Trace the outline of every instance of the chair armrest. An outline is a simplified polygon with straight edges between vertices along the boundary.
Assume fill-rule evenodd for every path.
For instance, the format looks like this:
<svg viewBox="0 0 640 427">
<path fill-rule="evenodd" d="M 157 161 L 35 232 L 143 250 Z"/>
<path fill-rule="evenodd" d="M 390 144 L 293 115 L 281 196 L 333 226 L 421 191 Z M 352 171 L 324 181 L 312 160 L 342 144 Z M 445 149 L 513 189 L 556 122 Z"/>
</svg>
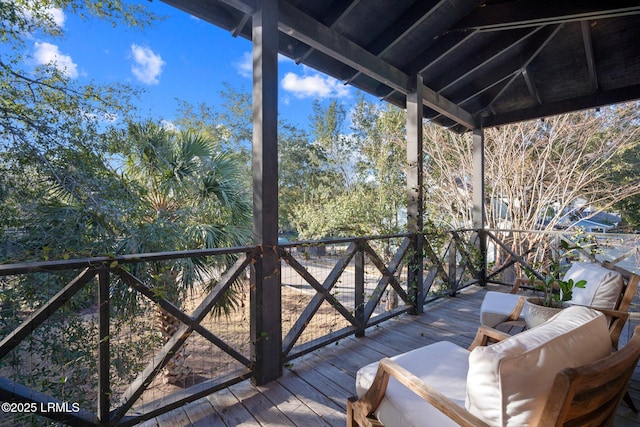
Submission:
<svg viewBox="0 0 640 427">
<path fill-rule="evenodd" d="M 629 317 L 629 313 L 625 311 L 603 309 L 592 307 L 590 308 L 601 312 L 607 316 L 609 321 L 609 331 L 610 337 L 612 344 L 613 349 L 617 350 L 620 336 L 623 328 L 627 321 Z"/>
<path fill-rule="evenodd" d="M 376 375 L 371 386 L 362 398 L 356 401 L 349 400 L 347 412 L 348 425 L 354 425 L 353 421 L 361 426 L 379 426 L 383 425 L 372 416 L 381 402 L 387 387 L 389 378 L 393 377 L 410 390 L 461 426 L 474 427 L 478 426 L 483 427 L 489 425 L 484 422 L 458 405 L 389 358 L 385 358 L 380 361 Z"/>
<path fill-rule="evenodd" d="M 531 282 L 528 278 L 517 277 L 519 278 L 516 278 L 513 284 L 512 289 L 508 292 L 515 295 L 519 290 L 521 285 L 526 284 L 524 285 L 532 283 Z"/>
<path fill-rule="evenodd" d="M 477 331 L 476 335 L 472 343 L 469 348 L 469 352 L 470 351 L 479 346 L 485 346 L 489 344 L 494 342 L 498 342 L 510 337 L 510 335 L 496 329 L 485 326 L 480 326 Z"/>
</svg>

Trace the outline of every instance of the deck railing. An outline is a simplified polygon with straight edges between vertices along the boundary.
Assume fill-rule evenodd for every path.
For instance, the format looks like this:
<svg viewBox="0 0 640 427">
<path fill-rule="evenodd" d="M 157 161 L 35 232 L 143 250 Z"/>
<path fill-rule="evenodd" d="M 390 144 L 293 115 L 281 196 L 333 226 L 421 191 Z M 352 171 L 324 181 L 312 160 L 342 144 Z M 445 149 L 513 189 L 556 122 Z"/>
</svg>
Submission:
<svg viewBox="0 0 640 427">
<path fill-rule="evenodd" d="M 273 248 L 255 247 L 203 250 L 0 265 L 0 309 L 2 313 L 0 352 L 0 399 L 5 403 L 0 419 L 18 425 L 38 424 L 41 417 L 81 425 L 133 425 L 255 375 L 256 359 L 276 356 L 281 364 L 350 335 L 362 336 L 369 327 L 406 312 L 420 312 L 428 301 L 457 292 L 472 283 L 505 282 L 520 268 L 534 268 L 536 249 L 563 236 L 555 233 L 536 240 L 531 232 L 485 231 L 489 245 L 486 253 L 477 247 L 475 230 L 460 230 L 444 234 L 400 235 L 290 243 Z M 258 278 L 273 274 L 281 276 L 281 353 L 261 356 L 251 339 L 255 311 L 264 308 L 250 297 Z M 201 259 L 215 259 L 235 260 L 208 286 L 202 283 L 176 299 L 154 287 L 154 274 L 140 275 L 140 271 L 168 272 L 172 263 Z M 585 254 L 620 261 L 623 255 L 636 256 L 637 241 L 634 236 L 595 238 L 601 247 L 618 245 L 609 255 Z M 265 250 L 276 250 L 280 259 L 279 271 L 260 271 L 260 258 Z M 183 374 L 177 381 L 170 373 L 177 370 Z"/>
</svg>

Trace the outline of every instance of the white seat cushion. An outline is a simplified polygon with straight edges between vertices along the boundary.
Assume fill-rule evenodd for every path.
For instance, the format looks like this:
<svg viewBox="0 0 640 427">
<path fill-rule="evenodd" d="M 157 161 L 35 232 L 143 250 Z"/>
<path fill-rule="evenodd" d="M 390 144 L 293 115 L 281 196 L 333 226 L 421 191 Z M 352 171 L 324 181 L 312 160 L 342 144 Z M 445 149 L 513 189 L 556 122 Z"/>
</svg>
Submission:
<svg viewBox="0 0 640 427">
<path fill-rule="evenodd" d="M 605 309 L 614 309 L 622 291 L 623 283 L 622 275 L 618 272 L 606 268 L 594 263 L 582 262 L 574 262 L 564 276 L 564 280 L 573 279 L 575 283 L 580 280 L 586 280 L 587 282 L 584 288 L 574 288 L 570 304 L 582 305 L 587 306 Z"/>
<path fill-rule="evenodd" d="M 469 357 L 469 369 L 467 381 L 467 393 L 466 408 L 472 413 L 491 425 L 502 426 L 514 426 L 537 425 L 549 391 L 556 373 L 567 367 L 574 367 L 593 362 L 611 354 L 611 345 L 605 315 L 585 307 L 575 306 L 567 308 L 541 325 L 521 333 L 501 342 L 489 346 L 474 348 Z"/>
<path fill-rule="evenodd" d="M 513 294 L 492 291 L 488 291 L 483 299 L 480 311 L 480 323 L 485 326 L 494 327 L 507 319 L 513 311 L 517 304 L 520 296 Z"/>
<path fill-rule="evenodd" d="M 390 358 L 464 408 L 465 402 L 469 351 L 445 340 Z M 376 413 L 377 418 L 386 426 L 458 426 L 452 420 L 391 377 L 385 395 Z M 356 374 L 356 389 L 358 396 L 362 397 L 371 385 L 375 376 L 378 366 L 377 361 L 362 368 Z"/>
</svg>

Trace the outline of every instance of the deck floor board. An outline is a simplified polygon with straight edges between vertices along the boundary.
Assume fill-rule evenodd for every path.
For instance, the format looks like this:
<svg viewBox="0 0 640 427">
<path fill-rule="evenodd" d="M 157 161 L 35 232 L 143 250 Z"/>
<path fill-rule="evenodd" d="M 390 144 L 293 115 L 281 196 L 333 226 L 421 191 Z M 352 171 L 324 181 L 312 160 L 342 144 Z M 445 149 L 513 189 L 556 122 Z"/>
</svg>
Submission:
<svg viewBox="0 0 640 427">
<path fill-rule="evenodd" d="M 209 426 L 344 426 L 346 421 L 345 411 L 346 399 L 355 394 L 355 373 L 360 367 L 386 356 L 391 356 L 438 341 L 447 340 L 467 348 L 474 338 L 479 320 L 479 308 L 485 292 L 493 286 L 487 288 L 471 287 L 453 297 L 446 297 L 425 306 L 425 313 L 417 316 L 405 315 L 382 323 L 367 330 L 364 338 L 347 337 L 337 344 L 324 347 L 292 361 L 285 369 L 282 377 L 266 385 L 257 387 L 246 381 L 146 422 L 145 426 L 173 427 Z M 640 426 L 640 414 L 634 414 L 623 402 L 619 407 L 615 423 L 617 427 Z M 640 369 L 637 368 L 630 387 L 630 394 L 640 408 Z M 629 339 L 633 327 L 640 324 L 640 315 L 632 315 L 621 337 L 621 346 Z"/>
</svg>

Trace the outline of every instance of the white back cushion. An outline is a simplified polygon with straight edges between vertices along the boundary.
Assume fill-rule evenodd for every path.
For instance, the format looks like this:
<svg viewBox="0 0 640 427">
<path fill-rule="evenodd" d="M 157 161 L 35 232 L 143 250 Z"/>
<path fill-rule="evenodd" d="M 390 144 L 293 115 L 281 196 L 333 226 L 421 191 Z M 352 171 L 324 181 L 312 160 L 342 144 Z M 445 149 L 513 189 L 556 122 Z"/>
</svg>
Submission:
<svg viewBox="0 0 640 427">
<path fill-rule="evenodd" d="M 566 280 L 573 279 L 575 283 L 582 279 L 587 281 L 585 288 L 574 288 L 572 298 L 569 304 L 574 304 L 606 309 L 614 309 L 623 287 L 623 279 L 620 273 L 606 268 L 598 264 L 586 262 L 574 262 L 563 278 Z"/>
<path fill-rule="evenodd" d="M 611 345 L 605 316 L 601 313 L 582 306 L 573 306 L 565 309 L 545 323 L 490 346 L 475 348 L 470 354 L 467 381 L 467 397 L 465 406 L 472 413 L 493 426 L 514 426 L 537 425 L 553 381 L 557 372 L 567 367 L 575 367 L 590 363 L 607 356 L 611 353 Z"/>
</svg>

